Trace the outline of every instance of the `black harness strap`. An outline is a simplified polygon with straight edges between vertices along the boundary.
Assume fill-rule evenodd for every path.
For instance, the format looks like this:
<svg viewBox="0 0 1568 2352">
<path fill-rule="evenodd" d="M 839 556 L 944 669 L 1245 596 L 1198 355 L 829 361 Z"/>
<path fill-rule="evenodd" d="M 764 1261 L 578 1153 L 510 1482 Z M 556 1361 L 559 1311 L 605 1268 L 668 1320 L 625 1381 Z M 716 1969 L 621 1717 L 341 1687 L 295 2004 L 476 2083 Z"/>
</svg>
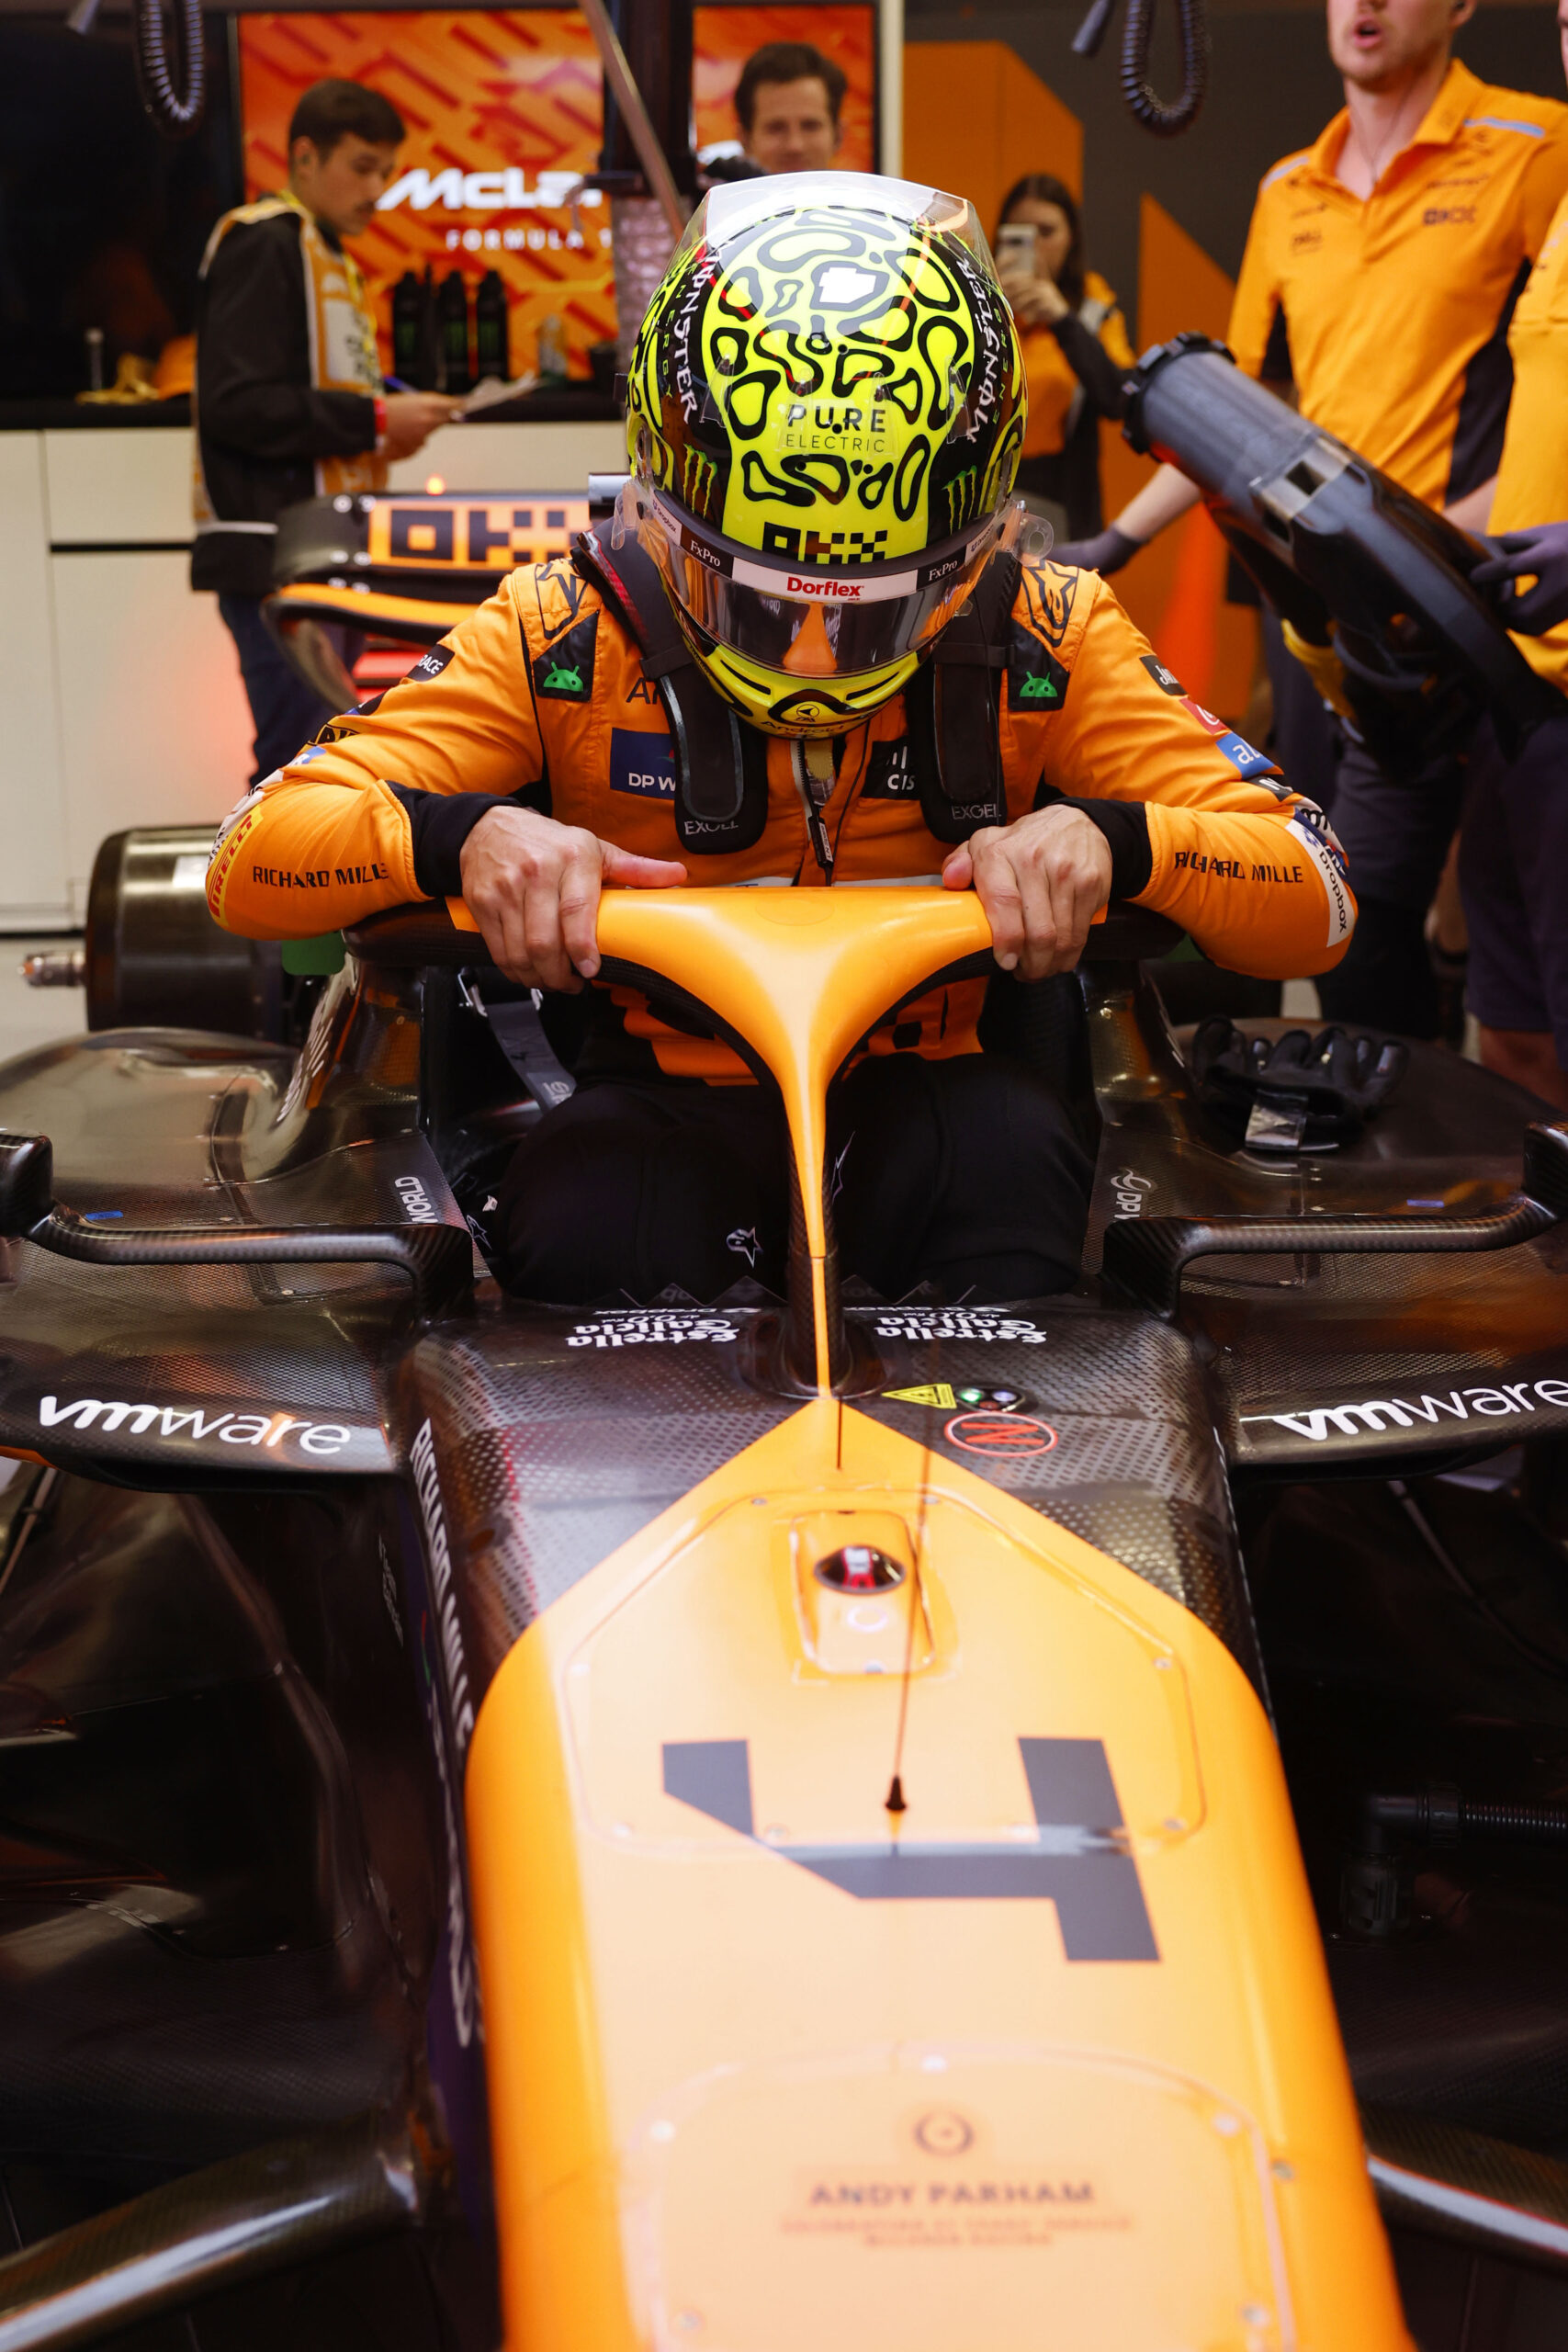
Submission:
<svg viewBox="0 0 1568 2352">
<path fill-rule="evenodd" d="M 935 837 L 947 843 L 959 843 L 982 827 L 1006 825 L 1008 812 L 999 742 L 999 679 L 1006 663 L 1010 618 L 1019 582 L 1019 561 L 1010 554 L 998 554 L 985 567 L 964 610 L 947 626 L 930 662 L 906 691 L 911 763 L 917 778 L 925 822 Z"/>
<path fill-rule="evenodd" d="M 573 540 L 574 563 L 605 597 L 639 645 L 644 673 L 657 686 L 670 724 L 676 776 L 675 823 L 682 848 L 696 854 L 723 854 L 750 847 L 760 838 L 767 819 L 766 740 L 744 724 L 707 680 L 682 636 L 657 567 L 630 535 L 614 553 L 592 529 Z"/>
<path fill-rule="evenodd" d="M 573 562 L 602 593 L 639 645 L 645 674 L 656 682 L 670 721 L 676 767 L 675 820 L 682 848 L 699 855 L 750 847 L 760 837 L 767 818 L 767 738 L 740 721 L 703 673 L 679 628 L 657 567 L 630 535 L 614 554 L 592 529 L 573 540 Z M 982 827 L 1007 824 L 1008 809 L 999 744 L 1000 675 L 1006 664 L 1010 618 L 1020 579 L 1018 560 L 999 553 L 984 569 L 963 612 L 948 625 L 931 658 L 905 688 L 910 760 L 927 827 L 943 843 L 960 843 Z"/>
</svg>

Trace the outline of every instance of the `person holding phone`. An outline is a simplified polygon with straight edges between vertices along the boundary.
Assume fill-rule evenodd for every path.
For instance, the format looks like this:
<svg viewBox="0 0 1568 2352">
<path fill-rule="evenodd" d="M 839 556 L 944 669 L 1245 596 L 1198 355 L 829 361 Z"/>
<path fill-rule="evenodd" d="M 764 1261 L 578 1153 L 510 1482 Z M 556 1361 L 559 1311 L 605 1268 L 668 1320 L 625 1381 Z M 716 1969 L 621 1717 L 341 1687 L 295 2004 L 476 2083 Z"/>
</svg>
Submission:
<svg viewBox="0 0 1568 2352">
<path fill-rule="evenodd" d="M 1029 422 L 1017 486 L 1033 509 L 1051 522 L 1058 538 L 1080 539 L 1098 534 L 1103 526 L 1100 463 L 1099 419 L 1123 413 L 1122 382 L 1135 361 L 1117 297 L 1102 277 L 1084 266 L 1078 205 L 1064 182 L 1039 173 L 1017 181 L 1003 202 L 996 246 L 998 273 L 1020 328 L 1028 382 Z"/>
</svg>

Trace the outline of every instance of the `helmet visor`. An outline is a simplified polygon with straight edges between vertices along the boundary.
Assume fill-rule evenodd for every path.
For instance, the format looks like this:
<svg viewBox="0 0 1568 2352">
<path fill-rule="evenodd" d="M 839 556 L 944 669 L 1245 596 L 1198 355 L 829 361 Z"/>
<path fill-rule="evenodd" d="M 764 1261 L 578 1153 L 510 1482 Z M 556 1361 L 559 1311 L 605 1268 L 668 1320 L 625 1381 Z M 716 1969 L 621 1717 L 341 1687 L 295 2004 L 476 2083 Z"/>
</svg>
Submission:
<svg viewBox="0 0 1568 2352">
<path fill-rule="evenodd" d="M 912 559 L 829 569 L 770 560 L 702 525 L 648 483 L 629 483 L 640 540 L 660 569 L 673 601 L 705 636 L 766 669 L 804 679 L 862 675 L 924 650 L 954 617 L 991 554 L 1015 542 L 1027 518 L 1021 501 Z"/>
</svg>

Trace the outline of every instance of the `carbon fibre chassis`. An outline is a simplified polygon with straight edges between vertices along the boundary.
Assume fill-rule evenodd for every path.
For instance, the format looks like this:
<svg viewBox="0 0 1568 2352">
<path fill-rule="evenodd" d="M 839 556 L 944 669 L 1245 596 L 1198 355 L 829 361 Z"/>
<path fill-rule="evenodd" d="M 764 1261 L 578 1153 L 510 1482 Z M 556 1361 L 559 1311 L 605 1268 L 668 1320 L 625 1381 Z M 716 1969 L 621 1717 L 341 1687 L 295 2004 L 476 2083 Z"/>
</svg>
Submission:
<svg viewBox="0 0 1568 2352">
<path fill-rule="evenodd" d="M 1156 992 L 1138 966 L 1109 961 L 1082 974 L 1100 1142 L 1083 1282 L 1077 1293 L 1005 1316 L 855 1306 L 858 1406 L 1018 1493 L 1190 1605 L 1256 1669 L 1230 1521 L 1227 1474 L 1301 1476 L 1448 1460 L 1568 1427 L 1568 1241 L 1557 1227 L 1513 1250 L 1476 1258 L 1208 1260 L 1190 1272 L 1175 1323 L 1100 1295 L 1092 1278 L 1107 1221 L 1132 1212 L 1239 1216 L 1505 1203 L 1517 1184 L 1522 1130 L 1542 1106 L 1470 1066 L 1418 1047 L 1401 1098 L 1351 1150 L 1273 1162 L 1229 1148 L 1193 1100 Z M 586 1318 L 508 1301 L 481 1279 L 473 1306 L 416 1330 L 397 1275 L 351 1267 L 81 1269 L 10 1243 L 0 1314 L 0 1444 L 130 1484 L 179 1487 L 395 1474 L 428 1419 L 461 1573 L 456 1582 L 478 1697 L 518 1631 L 571 1581 L 793 1408 L 772 1366 L 767 1306 Z M 22 1057 L 0 1077 L 0 1125 L 53 1136 L 60 1196 L 107 1224 L 465 1221 L 442 1169 L 457 1130 L 434 1111 L 428 1009 L 448 1065 L 453 1001 L 434 973 L 351 966 L 324 999 L 297 1069 L 274 1049 L 171 1031 L 110 1033 Z M 954 1413 L 886 1392 L 1010 1387 L 1051 1432 L 1045 1452 L 1000 1460 L 948 1435 Z M 536 1115 L 526 1106 L 486 1114 L 490 1148 Z"/>
</svg>

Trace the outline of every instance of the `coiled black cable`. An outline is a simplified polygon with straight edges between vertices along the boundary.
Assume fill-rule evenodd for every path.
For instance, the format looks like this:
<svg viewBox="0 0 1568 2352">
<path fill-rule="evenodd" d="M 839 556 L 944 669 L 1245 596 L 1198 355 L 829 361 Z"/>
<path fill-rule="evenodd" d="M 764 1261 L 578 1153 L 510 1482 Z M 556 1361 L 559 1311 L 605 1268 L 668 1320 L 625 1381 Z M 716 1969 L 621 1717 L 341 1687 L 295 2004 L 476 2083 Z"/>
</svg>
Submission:
<svg viewBox="0 0 1568 2352">
<path fill-rule="evenodd" d="M 132 0 L 132 47 L 139 93 L 145 111 L 164 136 L 176 140 L 189 135 L 202 119 L 206 96 L 205 53 L 200 0 L 173 0 L 172 13 L 175 32 L 180 87 L 176 87 L 164 21 L 163 0 Z"/>
<path fill-rule="evenodd" d="M 1157 137 L 1173 137 L 1189 129 L 1201 108 L 1207 87 L 1210 46 L 1205 0 L 1176 0 L 1178 37 L 1182 81 L 1180 94 L 1171 104 L 1162 100 L 1148 79 L 1148 60 L 1153 33 L 1156 0 L 1128 0 L 1119 78 L 1127 105 L 1136 119 Z M 1113 11 L 1114 0 L 1095 0 L 1071 44 L 1075 54 L 1090 58 L 1098 53 Z"/>
</svg>

